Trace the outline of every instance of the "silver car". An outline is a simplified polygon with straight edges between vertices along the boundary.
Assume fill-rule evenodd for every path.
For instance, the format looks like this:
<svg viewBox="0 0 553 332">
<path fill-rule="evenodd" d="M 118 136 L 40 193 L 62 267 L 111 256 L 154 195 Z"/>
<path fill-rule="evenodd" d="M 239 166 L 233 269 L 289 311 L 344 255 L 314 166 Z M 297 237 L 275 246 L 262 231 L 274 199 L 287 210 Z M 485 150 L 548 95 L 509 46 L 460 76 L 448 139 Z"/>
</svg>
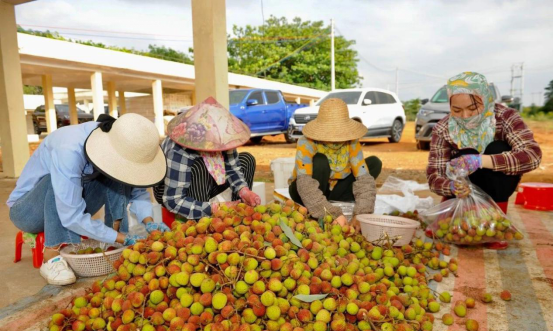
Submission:
<svg viewBox="0 0 553 332">
<path fill-rule="evenodd" d="M 428 149 L 432 138 L 432 130 L 435 125 L 450 112 L 450 107 L 446 87 L 444 86 L 437 91 L 431 99 L 424 99 L 421 101 L 422 105 L 416 117 L 415 128 L 415 137 L 417 144 L 417 148 L 424 150 Z M 500 98 L 500 91 L 494 83 L 490 83 L 489 85 L 496 103 L 508 103 L 512 102 L 512 96 L 504 96 Z"/>
</svg>

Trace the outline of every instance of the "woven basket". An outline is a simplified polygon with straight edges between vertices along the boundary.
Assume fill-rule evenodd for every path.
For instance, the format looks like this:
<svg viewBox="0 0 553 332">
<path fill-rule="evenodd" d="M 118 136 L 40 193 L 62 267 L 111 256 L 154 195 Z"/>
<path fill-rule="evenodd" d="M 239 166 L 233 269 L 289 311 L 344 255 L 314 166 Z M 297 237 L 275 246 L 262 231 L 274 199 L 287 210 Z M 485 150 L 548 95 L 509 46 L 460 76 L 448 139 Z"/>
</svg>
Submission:
<svg viewBox="0 0 553 332">
<path fill-rule="evenodd" d="M 391 239 L 398 238 L 393 245 L 396 246 L 402 246 L 410 243 L 417 229 L 421 224 L 418 222 L 410 219 L 399 217 L 369 214 L 357 215 L 357 219 L 360 223 L 361 230 L 366 239 L 371 242 L 379 239 L 386 235 Z"/>
<path fill-rule="evenodd" d="M 121 254 L 125 247 L 118 243 L 110 244 L 102 243 L 98 241 L 89 239 L 83 241 L 79 244 L 69 245 L 61 249 L 60 254 L 69 264 L 75 273 L 80 277 L 93 277 L 105 275 L 115 272 L 113 267 L 113 263 L 120 258 Z M 99 247 L 104 250 L 112 246 L 118 249 L 102 253 L 87 254 L 79 255 L 69 253 L 90 247 L 94 248 Z"/>
</svg>

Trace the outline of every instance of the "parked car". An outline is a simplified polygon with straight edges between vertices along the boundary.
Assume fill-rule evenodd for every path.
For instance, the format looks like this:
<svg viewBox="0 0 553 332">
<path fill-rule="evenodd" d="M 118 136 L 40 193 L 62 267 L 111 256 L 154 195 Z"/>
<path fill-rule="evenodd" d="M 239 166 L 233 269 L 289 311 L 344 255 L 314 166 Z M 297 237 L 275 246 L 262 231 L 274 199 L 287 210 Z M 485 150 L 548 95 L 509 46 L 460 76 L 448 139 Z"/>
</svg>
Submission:
<svg viewBox="0 0 553 332">
<path fill-rule="evenodd" d="M 421 100 L 422 105 L 416 117 L 415 130 L 415 138 L 417 142 L 417 148 L 423 150 L 429 149 L 430 142 L 432 138 L 432 130 L 435 125 L 450 112 L 450 106 L 445 84 L 437 91 L 431 99 L 425 99 Z M 504 103 L 508 104 L 514 100 L 511 96 L 505 96 L 501 97 L 498 87 L 494 83 L 490 83 L 489 86 L 496 103 Z"/>
<path fill-rule="evenodd" d="M 337 90 L 329 93 L 312 107 L 303 108 L 295 112 L 293 119 L 290 122 L 291 132 L 291 136 L 296 139 L 302 136 L 302 129 L 308 122 L 314 120 L 317 116 L 321 103 L 330 98 L 337 98 L 341 99 L 348 104 L 349 113 L 351 118 L 364 124 L 368 129 L 365 138 L 374 138 L 387 137 L 390 143 L 396 143 L 400 141 L 405 123 L 406 119 L 405 113 L 402 105 L 397 96 L 393 92 L 386 90 L 374 88 L 364 88 L 360 89 L 355 89 Z"/>
<path fill-rule="evenodd" d="M 45 114 L 45 106 L 41 105 L 34 110 L 32 117 L 35 134 L 41 135 L 39 134 L 47 131 L 47 128 Z M 65 126 L 70 125 L 69 106 L 66 104 L 56 104 L 55 107 L 57 122 L 57 127 L 59 128 Z M 93 115 L 85 112 L 77 107 L 78 123 L 82 123 L 90 121 L 93 119 Z"/>
<path fill-rule="evenodd" d="M 248 125 L 251 131 L 251 142 L 258 143 L 262 140 L 263 136 L 272 135 L 276 135 L 284 133 L 288 144 L 297 141 L 290 136 L 289 127 L 290 119 L 297 109 L 309 106 L 306 104 L 291 104 L 286 102 L 280 90 L 254 89 L 239 89 L 230 91 L 230 112 Z"/>
</svg>

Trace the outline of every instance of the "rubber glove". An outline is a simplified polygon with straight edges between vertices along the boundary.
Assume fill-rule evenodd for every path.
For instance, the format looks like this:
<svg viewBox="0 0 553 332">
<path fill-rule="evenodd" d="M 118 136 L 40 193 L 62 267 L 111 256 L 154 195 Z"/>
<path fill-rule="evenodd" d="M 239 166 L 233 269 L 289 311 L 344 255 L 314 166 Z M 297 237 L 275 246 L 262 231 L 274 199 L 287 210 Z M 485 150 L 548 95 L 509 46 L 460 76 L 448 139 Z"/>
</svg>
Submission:
<svg viewBox="0 0 553 332">
<path fill-rule="evenodd" d="M 482 167 L 482 160 L 481 155 L 464 155 L 450 161 L 449 164 L 450 170 L 455 174 L 455 170 L 464 169 L 470 174 L 476 171 Z"/>
<path fill-rule="evenodd" d="M 470 188 L 466 182 L 458 181 L 453 181 L 453 179 L 450 183 L 450 188 L 452 192 L 455 196 L 459 198 L 463 198 L 469 195 L 471 191 Z"/>
<path fill-rule="evenodd" d="M 139 240 L 143 239 L 145 238 L 139 235 L 135 235 L 127 234 L 125 238 L 125 240 L 123 244 L 125 246 L 133 245 L 134 244 Z"/>
<path fill-rule="evenodd" d="M 149 222 L 145 224 L 146 231 L 150 234 L 152 232 L 156 230 L 163 232 L 167 232 L 171 231 L 169 227 L 163 223 L 151 222 Z"/>
<path fill-rule="evenodd" d="M 259 196 L 255 193 L 251 191 L 248 187 L 245 187 L 240 190 L 238 194 L 242 201 L 248 205 L 254 207 L 261 204 L 261 200 Z"/>
</svg>

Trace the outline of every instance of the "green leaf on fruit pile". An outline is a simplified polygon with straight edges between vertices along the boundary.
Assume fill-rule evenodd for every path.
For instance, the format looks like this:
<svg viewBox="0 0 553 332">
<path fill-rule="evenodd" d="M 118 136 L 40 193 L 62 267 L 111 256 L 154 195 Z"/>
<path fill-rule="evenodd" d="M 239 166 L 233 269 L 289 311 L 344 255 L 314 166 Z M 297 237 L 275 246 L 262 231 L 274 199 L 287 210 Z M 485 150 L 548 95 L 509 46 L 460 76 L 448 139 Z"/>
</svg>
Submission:
<svg viewBox="0 0 553 332">
<path fill-rule="evenodd" d="M 297 295 L 293 297 L 301 301 L 309 303 L 313 302 L 317 300 L 321 300 L 327 297 L 329 295 L 327 294 L 317 294 L 313 295 Z"/>
<path fill-rule="evenodd" d="M 279 223 L 280 226 L 284 233 L 291 242 L 295 245 L 300 248 L 304 248 L 303 247 L 301 243 L 295 235 L 291 228 L 287 225 L 281 220 Z"/>
<path fill-rule="evenodd" d="M 325 224 L 324 217 L 320 218 L 318 220 L 319 225 L 321 229 L 324 229 Z"/>
<path fill-rule="evenodd" d="M 270 242 L 265 241 L 264 244 L 264 246 L 272 246 L 272 243 Z"/>
</svg>

